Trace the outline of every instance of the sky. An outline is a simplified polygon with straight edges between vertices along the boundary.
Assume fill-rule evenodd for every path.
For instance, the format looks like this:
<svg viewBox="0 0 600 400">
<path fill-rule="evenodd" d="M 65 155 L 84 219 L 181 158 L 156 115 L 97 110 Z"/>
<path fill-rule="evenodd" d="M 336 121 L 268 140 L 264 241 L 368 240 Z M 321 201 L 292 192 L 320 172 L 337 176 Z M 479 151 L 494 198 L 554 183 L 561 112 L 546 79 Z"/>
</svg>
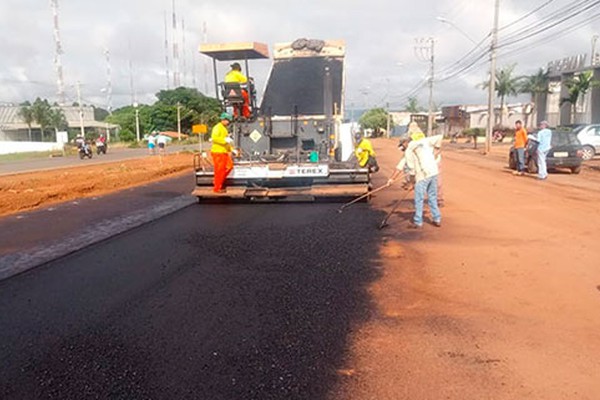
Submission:
<svg viewBox="0 0 600 400">
<path fill-rule="evenodd" d="M 420 61 L 415 54 L 416 38 L 432 37 L 435 41 L 435 70 L 437 78 L 446 78 L 453 65 L 489 34 L 493 24 L 494 0 L 361 0 L 257 0 L 253 1 L 175 0 L 178 28 L 185 22 L 185 75 L 181 56 L 182 83 L 213 96 L 214 90 L 211 63 L 205 75 L 206 59 L 196 51 L 203 39 L 202 26 L 206 22 L 208 42 L 213 43 L 254 41 L 269 44 L 292 41 L 298 38 L 343 39 L 346 43 L 346 107 L 369 108 L 389 104 L 393 110 L 405 106 L 407 95 L 428 76 L 428 63 Z M 166 88 L 165 65 L 165 14 L 168 20 L 168 38 L 171 45 L 172 0 L 59 0 L 59 20 L 63 51 L 62 60 L 68 103 L 76 101 L 76 82 L 80 82 L 83 102 L 106 108 L 107 67 L 105 49 L 110 51 L 114 108 L 137 102 L 153 103 L 156 92 Z M 600 0 L 534 0 L 528 1 L 500 0 L 500 45 L 519 39 L 523 41 L 499 49 L 498 67 L 516 63 L 517 75 L 531 74 L 553 60 L 591 52 L 593 34 L 600 33 L 600 18 L 592 19 L 600 10 Z M 0 0 L 0 104 L 15 103 L 42 97 L 53 101 L 57 99 L 52 10 L 48 0 Z M 488 57 L 482 54 L 480 64 L 463 74 L 434 84 L 434 98 L 436 105 L 471 104 L 486 104 L 486 93 L 477 85 L 487 78 L 489 69 Z M 271 65 L 270 59 L 251 62 L 250 74 L 255 78 L 260 95 Z M 576 17 L 554 27 L 551 25 L 568 15 L 566 7 L 576 10 L 589 7 Z M 428 89 L 424 88 L 415 94 L 422 106 L 427 105 Z M 225 62 L 219 68 L 219 76 L 226 72 L 227 66 Z M 179 31 L 176 36 L 181 49 L 183 35 Z M 449 23 L 440 22 L 439 17 L 445 18 Z"/>
</svg>

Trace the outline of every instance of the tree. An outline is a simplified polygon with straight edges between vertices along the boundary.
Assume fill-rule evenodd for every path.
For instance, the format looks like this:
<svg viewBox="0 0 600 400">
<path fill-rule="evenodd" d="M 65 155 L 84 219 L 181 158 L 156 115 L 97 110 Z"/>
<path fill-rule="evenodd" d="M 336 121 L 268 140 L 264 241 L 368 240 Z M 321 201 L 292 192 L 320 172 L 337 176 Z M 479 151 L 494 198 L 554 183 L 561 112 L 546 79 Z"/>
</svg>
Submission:
<svg viewBox="0 0 600 400">
<path fill-rule="evenodd" d="M 374 129 L 372 130 L 386 129 L 387 125 L 388 117 L 388 113 L 382 108 L 375 108 L 368 111 L 359 118 L 359 123 L 363 129 Z"/>
<path fill-rule="evenodd" d="M 61 108 L 56 107 L 51 109 L 48 118 L 48 126 L 54 128 L 56 134 L 59 130 L 68 129 L 68 124 L 66 118 Z"/>
<path fill-rule="evenodd" d="M 29 102 L 22 103 L 18 113 L 20 118 L 27 124 L 28 128 L 28 133 L 29 141 L 32 141 L 32 125 L 35 121 L 32 107 Z"/>
<path fill-rule="evenodd" d="M 45 130 L 50 124 L 51 111 L 52 111 L 51 107 L 48 101 L 44 99 L 36 98 L 32 106 L 32 114 L 35 121 L 40 127 L 42 142 L 44 139 L 44 134 Z"/>
<path fill-rule="evenodd" d="M 586 71 L 576 75 L 573 77 L 567 80 L 566 85 L 568 89 L 568 97 L 563 98 L 559 101 L 561 106 L 567 103 L 571 104 L 571 110 L 570 123 L 574 124 L 577 110 L 576 108 L 579 98 L 584 97 L 591 88 L 599 86 L 600 82 L 594 79 L 592 71 Z"/>
<path fill-rule="evenodd" d="M 513 76 L 516 64 L 511 64 L 513 65 L 506 66 L 496 71 L 496 75 L 495 90 L 498 97 L 500 98 L 501 106 L 499 125 L 503 125 L 503 120 L 506 98 L 510 96 L 516 96 L 519 92 L 521 78 L 519 77 Z M 479 85 L 482 89 L 489 89 L 489 80 Z"/>
<path fill-rule="evenodd" d="M 418 113 L 422 111 L 422 109 L 419 105 L 418 103 L 418 99 L 415 97 L 409 97 L 405 109 L 405 111 L 412 113 Z"/>
<path fill-rule="evenodd" d="M 548 88 L 549 73 L 542 68 L 540 68 L 535 74 L 528 76 L 522 77 L 521 80 L 519 90 L 520 93 L 529 94 L 531 95 L 531 102 L 533 105 L 532 113 L 537 108 L 537 104 L 539 101 L 539 96 L 550 92 Z M 525 126 L 528 126 L 528 122 L 527 120 Z"/>
</svg>

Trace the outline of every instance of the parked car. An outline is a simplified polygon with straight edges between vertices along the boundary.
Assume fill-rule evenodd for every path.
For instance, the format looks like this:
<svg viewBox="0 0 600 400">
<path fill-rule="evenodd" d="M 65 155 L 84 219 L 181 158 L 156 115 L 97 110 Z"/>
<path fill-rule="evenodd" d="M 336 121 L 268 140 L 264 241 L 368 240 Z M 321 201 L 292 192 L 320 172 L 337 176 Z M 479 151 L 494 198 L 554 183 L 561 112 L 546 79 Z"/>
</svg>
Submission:
<svg viewBox="0 0 600 400">
<path fill-rule="evenodd" d="M 570 169 L 572 173 L 577 174 L 581 171 L 581 167 L 583 160 L 583 147 L 575 132 L 569 131 L 565 131 L 553 130 L 552 135 L 551 148 L 547 156 L 547 167 L 549 171 L 558 168 L 565 168 Z M 530 173 L 538 173 L 537 156 L 536 157 L 538 142 L 530 137 L 525 154 L 525 165 Z M 515 147 L 511 147 L 508 160 L 509 168 L 516 170 L 517 162 Z"/>
<path fill-rule="evenodd" d="M 592 125 L 583 125 L 575 128 L 573 132 L 577 134 L 578 139 L 579 139 L 583 146 L 583 159 L 588 160 L 592 159 L 595 155 L 600 153 L 600 124 L 596 124 Z"/>
</svg>

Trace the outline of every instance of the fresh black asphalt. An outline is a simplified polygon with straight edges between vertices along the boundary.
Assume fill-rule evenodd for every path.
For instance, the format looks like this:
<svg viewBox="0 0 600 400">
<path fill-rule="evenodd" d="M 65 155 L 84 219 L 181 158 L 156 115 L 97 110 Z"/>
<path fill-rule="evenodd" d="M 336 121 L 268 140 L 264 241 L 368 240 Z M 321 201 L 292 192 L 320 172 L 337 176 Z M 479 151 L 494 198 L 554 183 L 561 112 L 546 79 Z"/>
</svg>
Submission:
<svg viewBox="0 0 600 400">
<path fill-rule="evenodd" d="M 337 370 L 346 366 L 351 336 L 374 311 L 366 289 L 379 272 L 377 255 L 381 237 L 377 227 L 383 215 L 362 204 L 339 215 L 336 211 L 339 204 L 290 203 L 284 204 L 210 204 L 190 206 L 176 213 L 20 275 L 0 282 L 0 399 L 324 399 L 340 380 Z"/>
</svg>

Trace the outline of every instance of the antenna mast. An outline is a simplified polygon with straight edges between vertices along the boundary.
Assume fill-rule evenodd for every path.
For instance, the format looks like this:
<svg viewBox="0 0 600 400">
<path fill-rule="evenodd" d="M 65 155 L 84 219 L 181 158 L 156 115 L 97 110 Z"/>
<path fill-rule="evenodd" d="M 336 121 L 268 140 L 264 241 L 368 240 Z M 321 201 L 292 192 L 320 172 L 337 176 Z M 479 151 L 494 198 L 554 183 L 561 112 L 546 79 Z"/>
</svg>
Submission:
<svg viewBox="0 0 600 400">
<path fill-rule="evenodd" d="M 50 4 L 53 12 L 54 28 L 55 51 L 54 62 L 57 75 L 57 90 L 58 102 L 60 106 L 65 105 L 65 93 L 63 71 L 61 56 L 63 52 L 60 34 L 59 23 L 59 11 L 58 0 L 50 0 Z"/>
</svg>

